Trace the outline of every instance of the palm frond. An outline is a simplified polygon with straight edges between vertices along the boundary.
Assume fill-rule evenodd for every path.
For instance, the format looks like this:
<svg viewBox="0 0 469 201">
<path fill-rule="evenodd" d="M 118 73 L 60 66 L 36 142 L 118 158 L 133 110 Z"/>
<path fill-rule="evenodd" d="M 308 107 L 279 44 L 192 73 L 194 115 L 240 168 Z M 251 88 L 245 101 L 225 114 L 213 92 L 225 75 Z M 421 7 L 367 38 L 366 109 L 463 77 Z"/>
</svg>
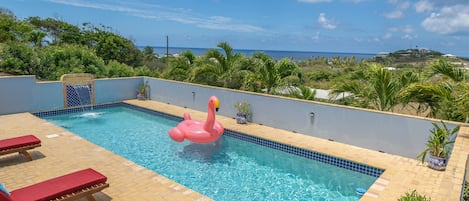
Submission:
<svg viewBox="0 0 469 201">
<path fill-rule="evenodd" d="M 456 82 L 459 82 L 464 80 L 465 78 L 465 74 L 464 76 L 465 71 L 464 70 L 455 68 L 452 64 L 445 60 L 441 59 L 439 59 L 439 60 L 432 64 L 433 75 L 434 74 L 441 74 L 447 77 Z"/>
</svg>

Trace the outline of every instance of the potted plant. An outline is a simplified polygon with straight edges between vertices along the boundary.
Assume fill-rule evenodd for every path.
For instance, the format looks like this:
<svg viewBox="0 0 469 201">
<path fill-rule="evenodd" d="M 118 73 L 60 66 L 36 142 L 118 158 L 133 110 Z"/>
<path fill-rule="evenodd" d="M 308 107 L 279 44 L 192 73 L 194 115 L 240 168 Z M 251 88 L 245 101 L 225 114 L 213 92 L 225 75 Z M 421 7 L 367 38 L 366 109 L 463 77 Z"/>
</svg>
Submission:
<svg viewBox="0 0 469 201">
<path fill-rule="evenodd" d="M 421 159 L 423 164 L 427 160 L 429 167 L 436 170 L 444 170 L 447 164 L 447 160 L 450 152 L 450 145 L 455 142 L 452 140 L 452 136 L 459 130 L 459 126 L 452 129 L 448 129 L 445 123 L 441 120 L 441 125 L 435 124 L 437 123 L 432 123 L 433 127 L 430 131 L 431 133 L 428 139 L 426 144 L 427 148 L 420 153 L 417 157 Z M 428 158 L 426 157 L 428 152 L 429 154 Z"/>
<path fill-rule="evenodd" d="M 149 87 L 148 81 L 146 81 L 146 82 L 140 85 L 139 86 L 137 90 L 138 94 L 137 92 L 137 99 L 142 100 L 146 100 L 147 96 L 147 90 Z"/>
<path fill-rule="evenodd" d="M 432 199 L 423 195 L 419 194 L 416 190 L 411 191 L 413 192 L 408 192 L 404 195 L 399 198 L 398 201 L 429 201 Z"/>
<path fill-rule="evenodd" d="M 235 118 L 237 122 L 237 123 L 241 124 L 245 124 L 247 123 L 249 119 L 251 114 L 252 114 L 250 110 L 250 104 L 246 102 L 240 101 L 241 102 L 236 102 L 234 106 L 237 110 L 237 113 Z"/>
</svg>

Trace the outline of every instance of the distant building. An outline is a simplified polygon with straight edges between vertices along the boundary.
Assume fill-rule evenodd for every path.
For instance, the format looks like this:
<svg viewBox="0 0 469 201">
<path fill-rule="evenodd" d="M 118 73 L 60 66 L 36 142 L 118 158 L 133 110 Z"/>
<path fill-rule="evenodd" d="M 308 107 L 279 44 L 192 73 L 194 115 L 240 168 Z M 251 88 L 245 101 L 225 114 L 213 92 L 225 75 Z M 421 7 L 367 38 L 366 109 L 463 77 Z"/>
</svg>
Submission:
<svg viewBox="0 0 469 201">
<path fill-rule="evenodd" d="M 446 54 L 442 55 L 443 57 L 450 58 L 454 58 L 458 57 L 455 55 L 449 54 Z"/>
<path fill-rule="evenodd" d="M 380 52 L 375 56 L 377 57 L 384 58 L 388 56 L 389 56 L 390 53 L 388 52 Z"/>
<path fill-rule="evenodd" d="M 312 92 L 316 90 L 315 99 L 331 100 L 335 100 L 334 101 L 343 99 L 352 95 L 352 93 L 348 92 L 344 92 L 337 94 L 339 95 L 334 96 L 331 94 L 331 90 L 315 89 L 308 87 Z M 278 94 L 285 95 L 286 95 L 294 93 L 301 93 L 301 92 L 300 88 L 293 86 L 284 86 L 286 87 L 279 88 L 274 91 Z M 268 90 L 264 89 L 261 91 L 265 92 Z"/>
</svg>

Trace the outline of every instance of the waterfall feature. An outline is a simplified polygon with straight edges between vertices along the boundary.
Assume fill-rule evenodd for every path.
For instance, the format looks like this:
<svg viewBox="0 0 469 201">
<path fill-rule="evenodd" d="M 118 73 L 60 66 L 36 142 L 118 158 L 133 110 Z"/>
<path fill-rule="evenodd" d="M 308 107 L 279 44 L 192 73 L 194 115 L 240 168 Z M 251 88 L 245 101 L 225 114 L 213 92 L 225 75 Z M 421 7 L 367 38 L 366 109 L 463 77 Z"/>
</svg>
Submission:
<svg viewBox="0 0 469 201">
<path fill-rule="evenodd" d="M 95 95 L 94 75 L 90 74 L 83 73 L 79 74 L 66 74 L 61 77 L 61 80 L 63 84 L 64 108 L 73 107 L 81 108 L 82 111 L 89 110 L 93 110 L 93 106 L 95 103 Z"/>
<path fill-rule="evenodd" d="M 81 106 L 81 107 L 84 112 L 85 106 L 90 106 L 91 110 L 93 109 L 92 106 L 92 99 L 91 86 L 89 85 L 69 85 L 71 86 L 67 86 L 67 104 L 69 107 L 74 106 Z"/>
</svg>

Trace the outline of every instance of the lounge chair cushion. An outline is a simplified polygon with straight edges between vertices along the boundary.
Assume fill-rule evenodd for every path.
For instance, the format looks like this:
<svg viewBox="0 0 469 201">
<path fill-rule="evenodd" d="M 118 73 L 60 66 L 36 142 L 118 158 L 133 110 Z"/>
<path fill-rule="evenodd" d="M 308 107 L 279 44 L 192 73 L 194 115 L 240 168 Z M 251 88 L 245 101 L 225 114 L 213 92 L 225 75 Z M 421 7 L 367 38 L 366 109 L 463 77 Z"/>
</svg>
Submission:
<svg viewBox="0 0 469 201">
<path fill-rule="evenodd" d="M 3 150 L 16 148 L 29 145 L 38 144 L 41 142 L 38 138 L 33 135 L 27 135 L 23 136 L 17 137 L 1 140 L 0 141 L 0 150 Z"/>
<path fill-rule="evenodd" d="M 10 194 L 8 190 L 4 187 L 4 185 L 0 183 L 0 201 L 9 201 L 11 200 L 9 194 Z"/>
<path fill-rule="evenodd" d="M 19 189 L 15 190 L 11 192 L 11 199 L 15 201 L 42 201 L 54 199 L 61 196 L 79 191 L 87 187 L 98 184 L 106 182 L 107 178 L 100 173 L 90 168 L 75 172 L 55 178 L 29 186 Z"/>
<path fill-rule="evenodd" d="M 11 201 L 11 199 L 9 195 L 7 195 L 2 191 L 0 191 L 0 201 Z"/>
</svg>

